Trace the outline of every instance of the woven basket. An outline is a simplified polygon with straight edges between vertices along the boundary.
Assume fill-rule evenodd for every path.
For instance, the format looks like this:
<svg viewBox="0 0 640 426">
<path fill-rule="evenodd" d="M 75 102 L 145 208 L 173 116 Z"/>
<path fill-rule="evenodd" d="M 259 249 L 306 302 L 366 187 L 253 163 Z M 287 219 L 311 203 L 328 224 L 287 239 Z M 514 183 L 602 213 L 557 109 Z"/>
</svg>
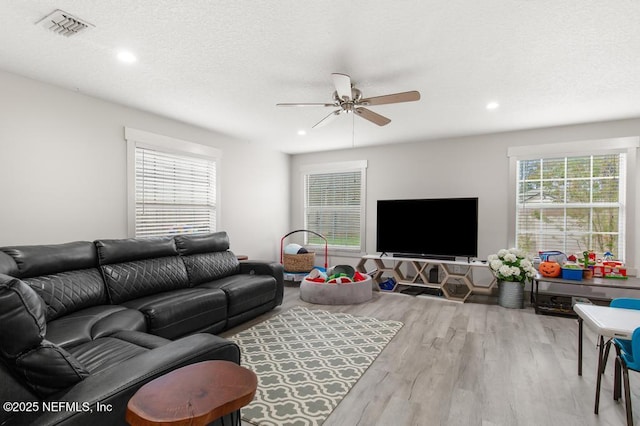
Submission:
<svg viewBox="0 0 640 426">
<path fill-rule="evenodd" d="M 288 272 L 308 272 L 312 270 L 314 266 L 315 260 L 315 252 L 307 252 L 309 253 L 295 254 L 291 254 L 283 253 L 283 262 L 284 270 Z"/>
</svg>

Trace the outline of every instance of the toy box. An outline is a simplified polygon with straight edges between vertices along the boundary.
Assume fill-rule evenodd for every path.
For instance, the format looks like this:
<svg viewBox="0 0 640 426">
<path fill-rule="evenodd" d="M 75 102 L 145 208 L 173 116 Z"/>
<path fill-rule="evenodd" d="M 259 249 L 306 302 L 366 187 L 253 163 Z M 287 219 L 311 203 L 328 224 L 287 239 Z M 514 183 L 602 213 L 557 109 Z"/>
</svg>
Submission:
<svg viewBox="0 0 640 426">
<path fill-rule="evenodd" d="M 562 279 L 569 280 L 582 280 L 583 270 L 581 269 L 562 268 Z"/>
</svg>

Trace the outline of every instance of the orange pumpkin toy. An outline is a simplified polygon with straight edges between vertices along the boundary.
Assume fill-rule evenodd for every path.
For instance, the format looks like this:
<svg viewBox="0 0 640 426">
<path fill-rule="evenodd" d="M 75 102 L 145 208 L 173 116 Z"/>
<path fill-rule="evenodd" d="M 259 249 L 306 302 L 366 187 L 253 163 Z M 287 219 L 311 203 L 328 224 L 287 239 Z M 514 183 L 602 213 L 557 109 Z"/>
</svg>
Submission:
<svg viewBox="0 0 640 426">
<path fill-rule="evenodd" d="M 557 277 L 561 275 L 562 270 L 560 264 L 556 262 L 549 261 L 541 262 L 538 269 L 540 274 L 545 277 Z"/>
</svg>

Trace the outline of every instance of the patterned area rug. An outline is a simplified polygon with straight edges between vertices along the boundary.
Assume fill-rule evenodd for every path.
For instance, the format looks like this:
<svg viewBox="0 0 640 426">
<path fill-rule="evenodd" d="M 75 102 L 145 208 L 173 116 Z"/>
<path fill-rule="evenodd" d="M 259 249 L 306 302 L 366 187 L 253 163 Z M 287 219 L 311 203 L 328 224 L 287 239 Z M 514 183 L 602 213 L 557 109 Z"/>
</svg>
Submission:
<svg viewBox="0 0 640 426">
<path fill-rule="evenodd" d="M 303 307 L 295 307 L 279 315 L 229 338 L 241 347 L 242 365 L 254 371 L 258 377 L 258 388 L 254 400 L 241 410 L 243 420 L 259 426 L 321 425 L 324 421 L 403 325 L 401 322 L 354 316 L 347 314 L 308 309 Z"/>
</svg>

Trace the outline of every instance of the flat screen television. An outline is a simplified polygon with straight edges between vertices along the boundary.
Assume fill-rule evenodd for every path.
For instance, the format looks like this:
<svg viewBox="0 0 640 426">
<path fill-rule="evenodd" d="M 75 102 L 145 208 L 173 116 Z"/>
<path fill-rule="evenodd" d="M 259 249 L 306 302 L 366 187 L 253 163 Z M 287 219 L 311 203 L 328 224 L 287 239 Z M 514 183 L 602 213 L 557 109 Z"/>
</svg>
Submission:
<svg viewBox="0 0 640 426">
<path fill-rule="evenodd" d="M 413 257 L 422 257 L 453 260 L 457 257 L 477 258 L 478 214 L 478 198 L 436 198 L 428 199 L 377 200 L 377 237 L 376 250 L 384 254 Z"/>
</svg>

